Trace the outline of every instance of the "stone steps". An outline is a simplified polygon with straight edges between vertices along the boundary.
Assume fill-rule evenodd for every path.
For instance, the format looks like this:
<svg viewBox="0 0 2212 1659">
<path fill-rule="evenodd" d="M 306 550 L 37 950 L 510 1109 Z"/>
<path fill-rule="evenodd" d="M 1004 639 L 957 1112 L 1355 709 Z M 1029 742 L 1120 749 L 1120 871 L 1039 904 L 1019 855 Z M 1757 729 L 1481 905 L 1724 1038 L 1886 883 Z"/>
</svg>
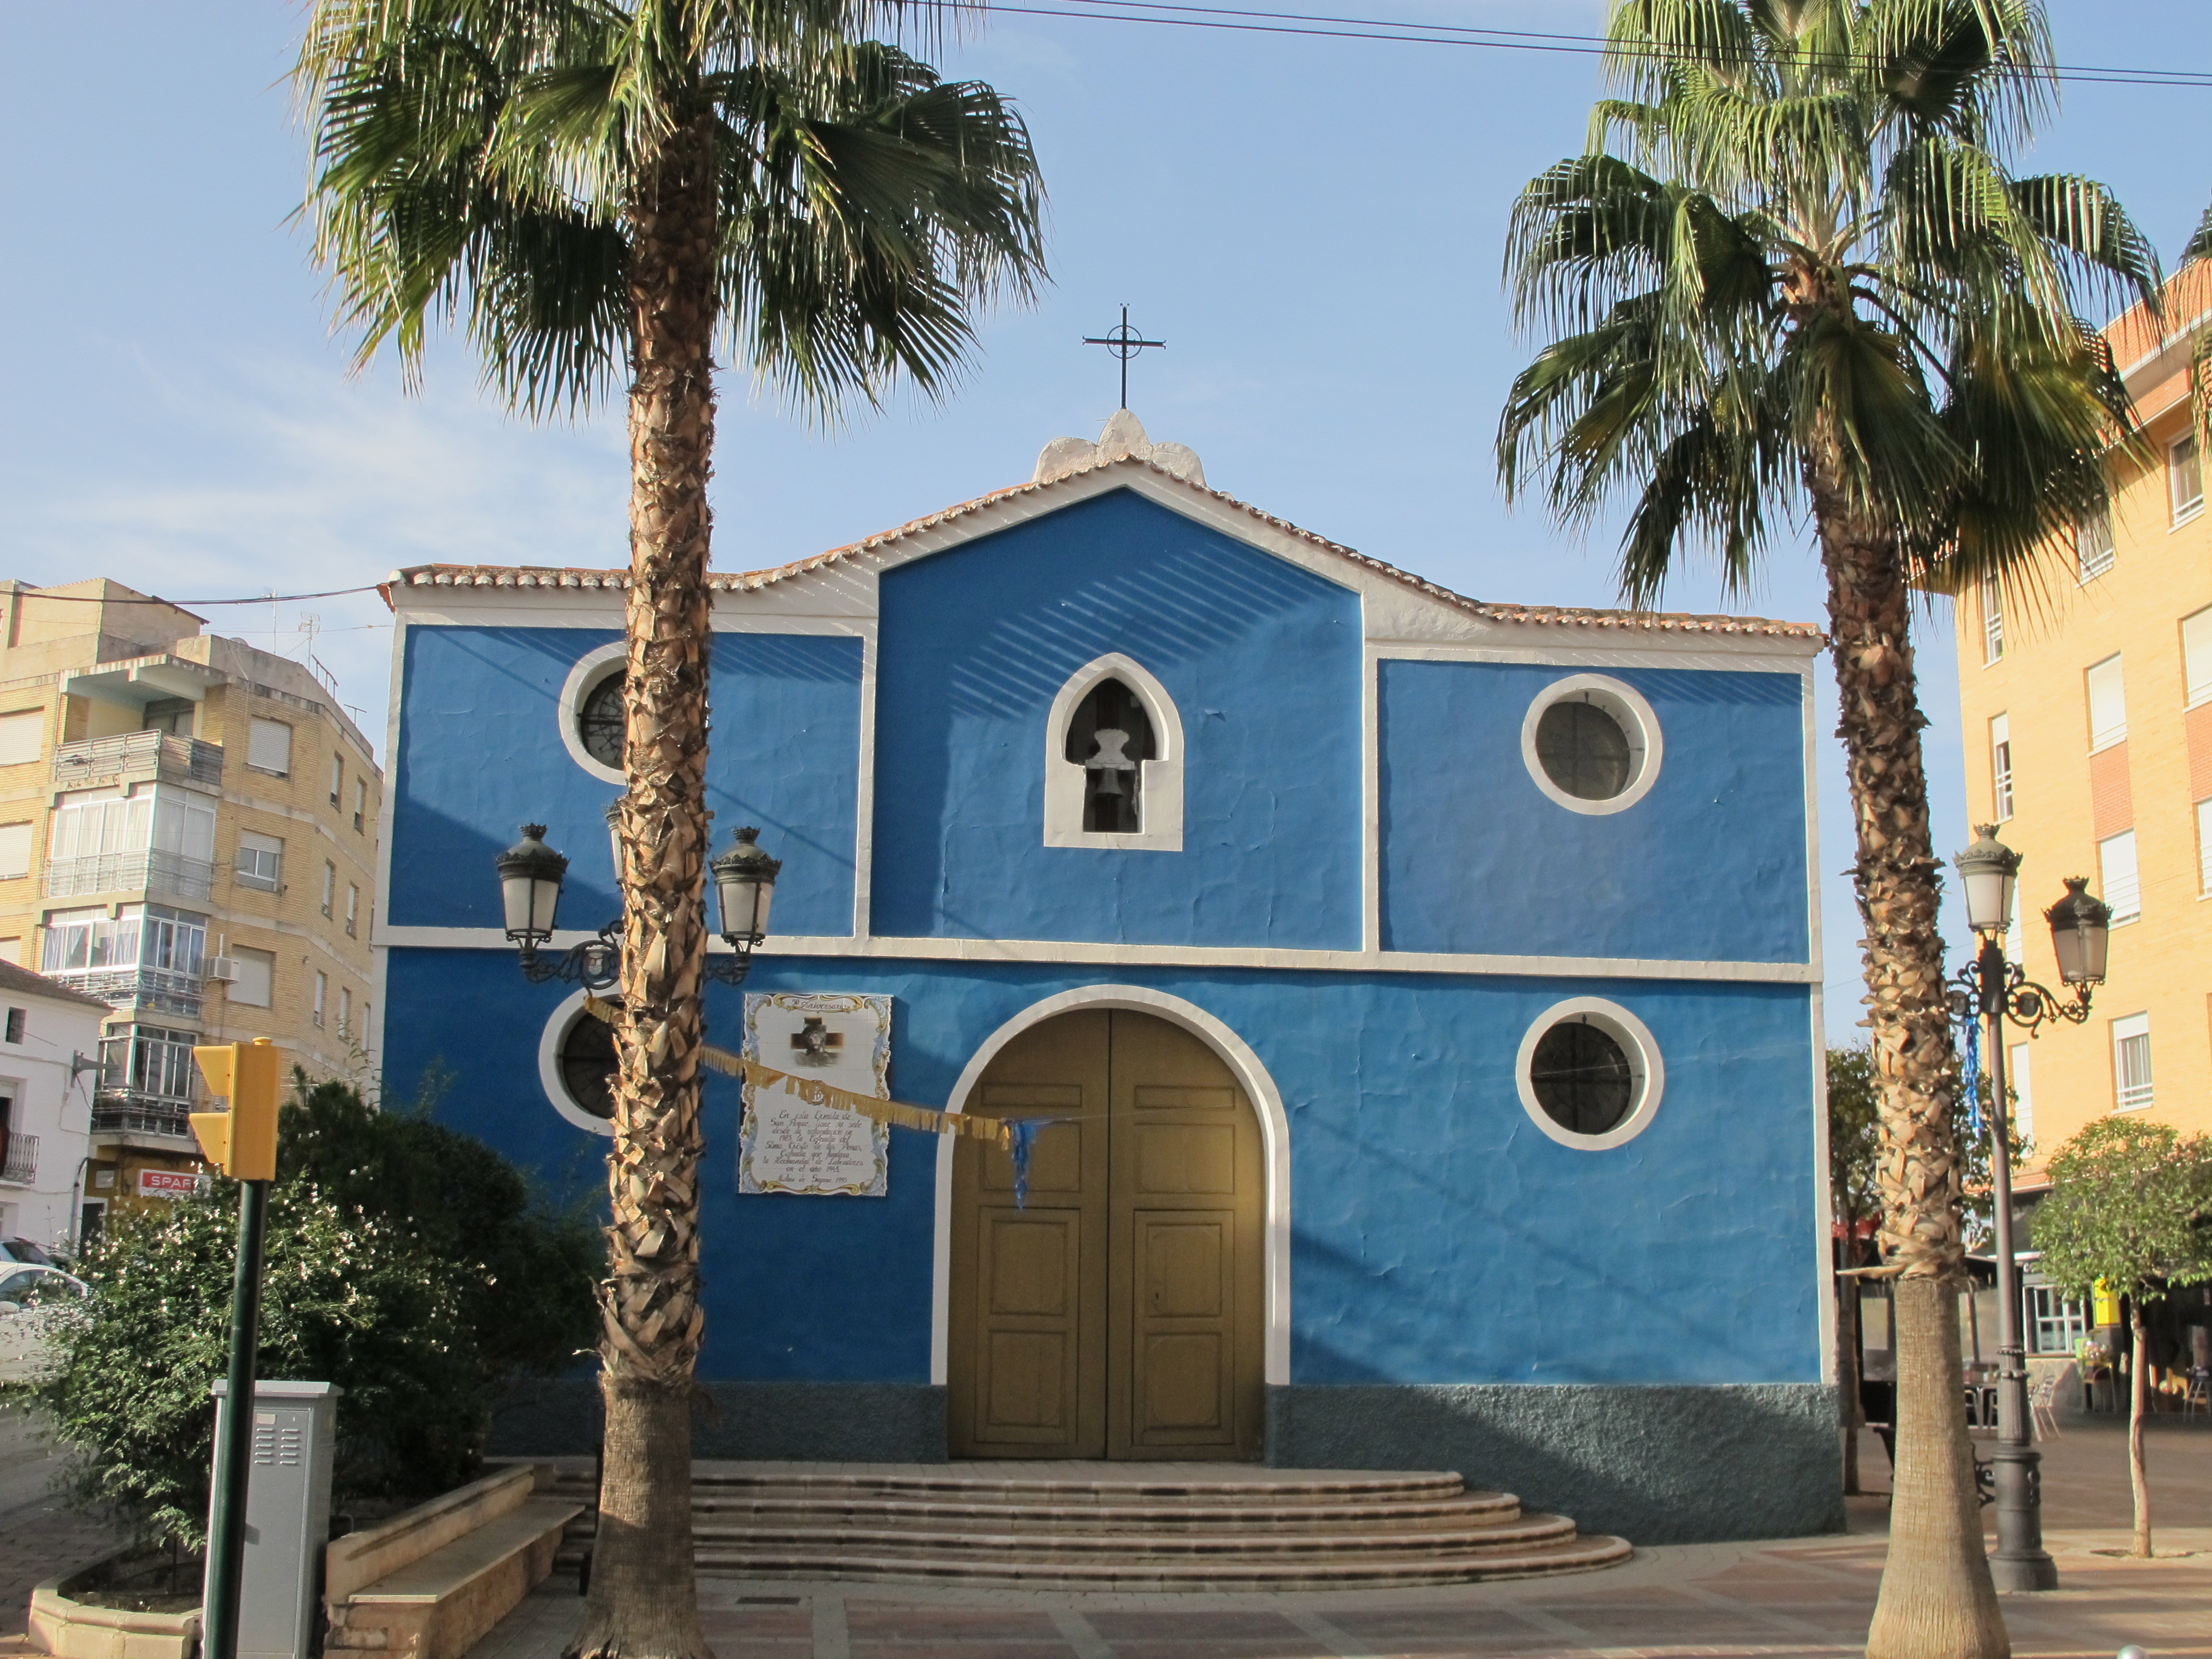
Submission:
<svg viewBox="0 0 2212 1659">
<path fill-rule="evenodd" d="M 973 1584 L 979 1587 L 1190 1590 L 1431 1585 L 1589 1570 L 1628 1559 L 1632 1548 L 1618 1538 L 1580 1535 L 1567 1518 L 1526 1512 L 1510 1494 L 1468 1492 L 1452 1473 L 1292 1471 L 1224 1464 L 974 1463 L 941 1465 L 699 1464 L 694 1468 L 694 1553 L 701 1572 L 731 1576 Z M 569 1464 L 553 1490 L 589 1505 L 594 1497 L 591 1467 Z M 589 1510 L 571 1529 L 560 1565 L 578 1567 L 589 1550 L 594 1520 Z"/>
</svg>

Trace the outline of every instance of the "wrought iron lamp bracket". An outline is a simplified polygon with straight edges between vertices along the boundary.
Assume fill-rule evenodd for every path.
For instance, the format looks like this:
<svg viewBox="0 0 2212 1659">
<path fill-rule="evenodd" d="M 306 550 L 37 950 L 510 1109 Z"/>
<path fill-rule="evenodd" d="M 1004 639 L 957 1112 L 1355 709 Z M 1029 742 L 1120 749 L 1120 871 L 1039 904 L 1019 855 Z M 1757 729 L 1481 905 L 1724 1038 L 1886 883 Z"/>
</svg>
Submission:
<svg viewBox="0 0 2212 1659">
<path fill-rule="evenodd" d="M 2026 978 L 2024 966 L 2005 960 L 2001 945 L 1993 939 L 1985 941 L 1975 962 L 1960 969 L 1953 981 L 1955 988 L 1950 1000 L 1954 1017 L 1963 1019 L 1995 1016 L 2034 1037 L 2044 1025 L 2057 1019 L 2078 1025 L 2088 1019 L 2092 988 L 2086 984 L 2073 986 L 2064 999 Z"/>
<path fill-rule="evenodd" d="M 519 962 L 525 976 L 532 984 L 555 981 L 581 984 L 589 991 L 605 992 L 620 983 L 623 957 L 623 922 L 618 917 L 605 925 L 595 937 L 560 953 L 545 955 L 526 939 L 520 945 Z M 707 976 L 716 982 L 734 987 L 744 983 L 750 971 L 751 941 L 725 935 L 736 948 L 730 955 L 708 953 L 704 965 Z"/>
</svg>

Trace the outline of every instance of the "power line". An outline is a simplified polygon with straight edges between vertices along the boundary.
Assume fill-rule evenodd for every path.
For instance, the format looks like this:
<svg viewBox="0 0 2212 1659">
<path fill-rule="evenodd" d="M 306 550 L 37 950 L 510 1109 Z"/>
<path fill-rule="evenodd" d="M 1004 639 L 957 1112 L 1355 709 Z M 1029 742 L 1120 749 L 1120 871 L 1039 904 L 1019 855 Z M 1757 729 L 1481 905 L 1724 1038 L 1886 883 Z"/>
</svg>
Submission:
<svg viewBox="0 0 2212 1659">
<path fill-rule="evenodd" d="M 1596 36 L 1422 22 L 1408 20 L 1285 12 L 1165 3 L 1161 0 L 1059 0 L 1052 5 L 1021 5 L 981 0 L 981 9 L 1005 14 L 1328 39 L 1359 40 L 1589 57 L 1638 56 L 1689 61 L 1702 56 L 1687 48 L 1620 46 Z M 2086 84 L 2212 89 L 2212 71 L 2164 70 L 2148 68 L 2059 64 L 2048 71 L 2056 79 Z M 1877 61 L 1824 53 L 1800 60 L 1832 66 Z"/>
</svg>

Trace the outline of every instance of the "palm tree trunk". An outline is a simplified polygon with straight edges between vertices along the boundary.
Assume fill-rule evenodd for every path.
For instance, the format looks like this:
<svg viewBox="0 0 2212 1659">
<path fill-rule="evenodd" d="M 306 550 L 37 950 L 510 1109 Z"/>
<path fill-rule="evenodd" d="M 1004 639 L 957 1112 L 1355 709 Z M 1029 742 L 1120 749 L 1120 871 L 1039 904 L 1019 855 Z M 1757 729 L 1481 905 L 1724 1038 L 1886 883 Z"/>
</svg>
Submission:
<svg viewBox="0 0 2212 1659">
<path fill-rule="evenodd" d="M 1885 1209 L 1881 1237 L 1886 1257 L 1901 1273 L 1893 1285 L 1897 1378 L 1890 1543 L 1867 1649 L 1869 1659 L 2003 1659 L 2010 1649 L 1985 1557 L 1964 1413 L 1956 1288 L 1964 1269 L 1957 1155 L 1951 1120 L 1956 1073 L 1945 994 L 1938 901 L 1910 631 L 1911 599 L 1896 542 L 1852 507 L 1832 433 L 1815 437 L 1807 477 L 1830 588 L 1830 629 L 1856 837 L 1856 890 L 1864 924 L 1863 967 L 1881 1131 L 1879 1176 Z"/>
<path fill-rule="evenodd" d="M 2130 1413 L 2128 1443 L 2134 1519 L 2131 1552 L 2137 1557 L 2148 1559 L 2153 1555 L 2150 1509 L 2144 1453 L 2144 1424 L 2148 1404 L 2147 1328 L 2138 1300 L 2131 1310 L 2132 1353 L 2130 1358 Z"/>
<path fill-rule="evenodd" d="M 1844 1491 L 1847 1495 L 1858 1495 L 1862 1490 L 1858 1441 L 1864 1420 L 1860 1396 L 1857 1342 L 1859 1279 L 1838 1274 L 1836 1279 L 1838 1305 L 1837 1329 L 1837 1371 Z"/>
<path fill-rule="evenodd" d="M 712 356 L 716 220 L 711 128 L 700 120 L 672 132 L 629 207 L 634 380 L 630 395 L 632 577 L 627 617 L 625 793 L 622 821 L 625 936 L 614 1152 L 610 1160 L 610 1276 L 602 1287 L 605 1441 L 602 1492 L 588 1601 L 569 1659 L 708 1659 L 697 1612 L 691 1532 L 690 1394 L 704 1317 L 699 1305 L 696 1179 L 702 1146 L 698 1112 L 708 817 L 704 800 L 710 629 L 706 574 L 711 528 L 707 496 L 715 415 Z"/>
</svg>

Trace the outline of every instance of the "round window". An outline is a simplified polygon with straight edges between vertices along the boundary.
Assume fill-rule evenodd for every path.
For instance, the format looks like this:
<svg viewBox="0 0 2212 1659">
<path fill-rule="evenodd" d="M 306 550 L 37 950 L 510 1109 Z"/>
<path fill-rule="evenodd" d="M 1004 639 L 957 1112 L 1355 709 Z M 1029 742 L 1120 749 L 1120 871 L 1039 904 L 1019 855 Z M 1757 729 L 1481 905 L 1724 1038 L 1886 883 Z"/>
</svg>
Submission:
<svg viewBox="0 0 2212 1659">
<path fill-rule="evenodd" d="M 624 674 L 620 670 L 600 679 L 585 696 L 577 709 L 578 737 L 586 752 L 604 765 L 618 770 L 623 766 L 625 745 Z"/>
<path fill-rule="evenodd" d="M 1539 761 L 1547 776 L 1565 792 L 1583 800 L 1605 800 L 1622 793 L 1632 780 L 1633 760 L 1629 737 L 1612 714 L 1592 702 L 1570 699 L 1553 703 L 1540 715 L 1536 736 Z"/>
<path fill-rule="evenodd" d="M 1538 789 L 1556 804 L 1578 813 L 1603 815 L 1622 811 L 1641 799 L 1656 781 L 1662 753 L 1657 721 L 1649 702 L 1628 684 L 1604 675 L 1574 675 L 1551 684 L 1532 702 L 1524 720 L 1522 736 L 1524 763 Z"/>
<path fill-rule="evenodd" d="M 1575 998 L 1556 1004 L 1531 1024 L 1521 1044 L 1516 1067 L 1517 1089 L 1528 1116 L 1548 1139 L 1578 1150 L 1596 1151 L 1620 1145 L 1640 1133 L 1653 1118 L 1663 1085 L 1663 1065 L 1648 1028 L 1626 1009 L 1599 998 Z"/>
<path fill-rule="evenodd" d="M 1633 1102 L 1634 1080 L 1627 1056 L 1620 1044 L 1604 1030 L 1584 1021 L 1568 1020 L 1551 1027 L 1539 1038 L 1530 1067 L 1531 1086 L 1540 1106 L 1553 1121 L 1576 1135 L 1600 1135 L 1616 1128 L 1627 1117 Z"/>
<path fill-rule="evenodd" d="M 580 1011 L 569 1024 L 559 1043 L 557 1064 L 561 1083 L 572 1100 L 592 1117 L 611 1122 L 614 1116 L 613 1083 L 618 1065 L 611 1026 L 592 1014 Z"/>
</svg>

